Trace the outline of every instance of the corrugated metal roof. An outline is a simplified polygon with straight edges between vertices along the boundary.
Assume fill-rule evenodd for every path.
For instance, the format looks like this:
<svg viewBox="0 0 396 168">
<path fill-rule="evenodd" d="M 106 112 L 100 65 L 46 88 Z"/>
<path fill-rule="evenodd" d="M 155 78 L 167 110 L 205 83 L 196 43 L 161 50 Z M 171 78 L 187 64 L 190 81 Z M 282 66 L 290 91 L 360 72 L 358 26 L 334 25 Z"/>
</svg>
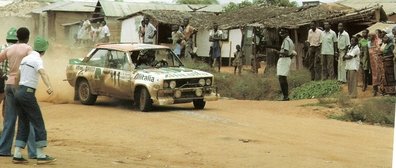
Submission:
<svg viewBox="0 0 396 168">
<path fill-rule="evenodd" d="M 377 29 L 382 30 L 388 33 L 391 33 L 392 28 L 395 26 L 396 26 L 396 24 L 391 24 L 378 22 L 378 23 L 375 24 L 367 28 L 368 29 L 370 33 L 374 33 Z M 358 33 L 356 34 L 361 34 L 362 32 L 362 31 Z"/>
<path fill-rule="evenodd" d="M 396 12 L 396 0 L 341 0 L 336 3 L 339 3 L 348 6 L 349 6 L 356 9 L 360 9 L 376 5 L 378 4 L 383 6 L 383 8 L 386 13 L 386 14 L 390 14 L 394 12 Z"/>
<path fill-rule="evenodd" d="M 121 17 L 144 10 L 167 10 L 188 11 L 193 11 L 189 6 L 195 9 L 199 9 L 198 11 L 213 12 L 221 12 L 223 9 L 222 5 L 192 5 L 170 4 L 165 4 L 147 3 L 143 3 L 121 2 L 109 1 L 103 0 L 99 0 L 99 1 L 106 16 L 111 17 Z M 203 7 L 206 6 L 205 8 L 200 9 L 199 8 Z"/>
<path fill-rule="evenodd" d="M 39 8 L 32 10 L 32 13 L 36 13 L 36 14 L 48 11 L 54 11 L 73 12 L 93 12 L 95 8 L 96 4 L 96 2 L 83 2 L 65 1 L 61 1 L 59 2 L 53 3 L 49 5 Z"/>
</svg>

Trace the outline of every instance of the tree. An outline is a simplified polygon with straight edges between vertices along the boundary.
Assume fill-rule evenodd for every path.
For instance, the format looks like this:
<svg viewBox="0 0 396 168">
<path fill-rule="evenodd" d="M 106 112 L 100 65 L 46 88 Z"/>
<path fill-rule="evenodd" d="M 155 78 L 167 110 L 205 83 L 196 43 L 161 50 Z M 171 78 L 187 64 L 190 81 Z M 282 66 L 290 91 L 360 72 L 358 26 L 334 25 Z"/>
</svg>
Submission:
<svg viewBox="0 0 396 168">
<path fill-rule="evenodd" d="M 218 0 L 175 0 L 177 4 L 219 4 Z"/>
<path fill-rule="evenodd" d="M 237 4 L 237 3 L 230 2 L 227 6 L 224 7 L 224 11 L 226 12 L 235 10 L 250 6 L 263 4 L 266 5 L 271 5 L 289 7 L 295 7 L 297 6 L 297 2 L 294 1 L 290 2 L 290 0 L 255 0 L 251 1 L 247 0 L 245 0 L 240 3 Z"/>
</svg>

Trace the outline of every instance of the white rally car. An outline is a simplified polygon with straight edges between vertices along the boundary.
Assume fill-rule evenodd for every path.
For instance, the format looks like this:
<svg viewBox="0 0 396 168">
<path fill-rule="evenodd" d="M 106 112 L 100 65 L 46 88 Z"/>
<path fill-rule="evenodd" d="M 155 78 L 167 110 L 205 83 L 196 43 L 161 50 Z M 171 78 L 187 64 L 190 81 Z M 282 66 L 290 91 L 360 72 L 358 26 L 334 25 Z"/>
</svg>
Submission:
<svg viewBox="0 0 396 168">
<path fill-rule="evenodd" d="M 184 67 L 180 60 L 168 47 L 156 45 L 140 44 L 106 44 L 95 47 L 84 59 L 70 59 L 66 70 L 67 80 L 75 89 L 75 99 L 80 101 L 83 104 L 90 105 L 94 104 L 98 96 L 108 96 L 123 99 L 130 99 L 134 101 L 136 106 L 142 111 L 150 111 L 153 105 L 165 105 L 181 103 L 192 103 L 196 109 L 203 109 L 207 101 L 215 101 L 219 97 L 214 86 L 213 75 L 209 73 Z"/>
</svg>

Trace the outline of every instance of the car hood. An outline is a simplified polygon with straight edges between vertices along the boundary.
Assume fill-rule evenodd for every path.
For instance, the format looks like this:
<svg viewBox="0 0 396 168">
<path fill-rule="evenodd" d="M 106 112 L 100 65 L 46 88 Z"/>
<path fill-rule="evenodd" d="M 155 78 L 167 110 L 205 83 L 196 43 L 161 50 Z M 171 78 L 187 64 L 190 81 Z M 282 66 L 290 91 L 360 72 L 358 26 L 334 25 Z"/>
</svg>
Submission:
<svg viewBox="0 0 396 168">
<path fill-rule="evenodd" d="M 164 68 L 155 68 L 145 69 L 139 70 L 139 73 L 143 73 L 147 75 L 153 76 L 164 79 L 172 79 L 191 78 L 209 77 L 213 77 L 214 76 L 210 73 L 198 70 L 191 69 L 183 67 L 168 67 Z"/>
</svg>

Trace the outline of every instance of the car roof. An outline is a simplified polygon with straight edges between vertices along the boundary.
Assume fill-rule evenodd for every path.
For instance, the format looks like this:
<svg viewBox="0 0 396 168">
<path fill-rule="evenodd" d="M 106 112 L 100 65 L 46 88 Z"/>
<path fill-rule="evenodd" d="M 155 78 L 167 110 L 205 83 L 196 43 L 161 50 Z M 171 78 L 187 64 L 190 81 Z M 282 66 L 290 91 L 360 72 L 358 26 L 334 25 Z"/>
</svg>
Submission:
<svg viewBox="0 0 396 168">
<path fill-rule="evenodd" d="M 124 51 L 124 52 L 140 50 L 145 49 L 169 49 L 169 47 L 165 46 L 148 44 L 136 43 L 113 43 L 109 44 L 99 44 L 95 47 L 101 49 L 109 49 L 113 50 Z"/>
</svg>

